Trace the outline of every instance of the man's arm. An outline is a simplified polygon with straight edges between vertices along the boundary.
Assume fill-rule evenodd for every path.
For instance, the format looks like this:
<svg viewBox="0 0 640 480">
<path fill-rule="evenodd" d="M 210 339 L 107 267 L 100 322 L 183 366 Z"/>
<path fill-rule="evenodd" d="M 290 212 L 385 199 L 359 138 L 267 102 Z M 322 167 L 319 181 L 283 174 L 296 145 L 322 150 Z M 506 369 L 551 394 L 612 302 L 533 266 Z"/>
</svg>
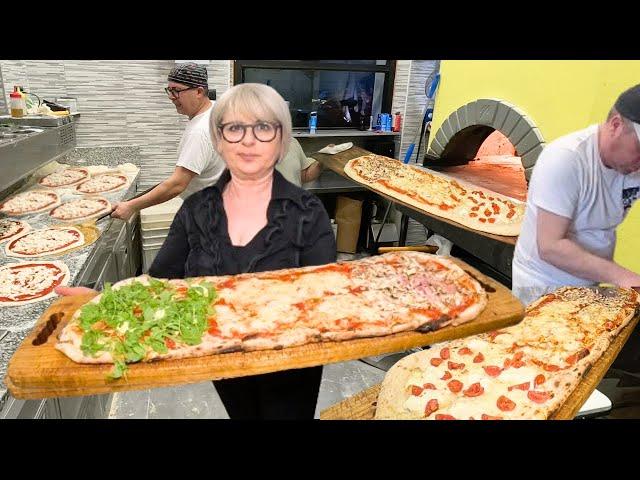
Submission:
<svg viewBox="0 0 640 480">
<path fill-rule="evenodd" d="M 319 177 L 322 171 L 322 164 L 315 159 L 312 164 L 301 170 L 301 180 L 302 184 L 313 181 Z"/>
<path fill-rule="evenodd" d="M 165 180 L 148 193 L 138 198 L 118 203 L 115 208 L 111 216 L 117 218 L 128 220 L 135 212 L 148 207 L 162 203 L 175 197 L 184 191 L 196 174 L 190 170 L 181 166 L 177 166 L 171 176 Z"/>
<path fill-rule="evenodd" d="M 551 264 L 558 268 L 575 276 L 596 282 L 609 283 L 624 287 L 640 286 L 640 275 L 628 270 L 614 262 L 594 255 L 567 237 L 571 220 L 538 207 L 537 228 L 537 242 L 538 252 L 542 260 Z"/>
</svg>

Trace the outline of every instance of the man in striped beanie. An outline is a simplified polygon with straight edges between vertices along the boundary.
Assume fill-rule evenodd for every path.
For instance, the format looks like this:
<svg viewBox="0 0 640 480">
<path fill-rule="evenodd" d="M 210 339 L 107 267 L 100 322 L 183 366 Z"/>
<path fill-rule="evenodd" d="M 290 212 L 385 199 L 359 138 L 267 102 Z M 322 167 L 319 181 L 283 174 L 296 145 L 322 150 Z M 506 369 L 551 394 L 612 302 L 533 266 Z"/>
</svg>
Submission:
<svg viewBox="0 0 640 480">
<path fill-rule="evenodd" d="M 179 195 L 184 199 L 193 193 L 214 184 L 224 169 L 224 162 L 214 149 L 210 134 L 209 121 L 213 105 L 208 95 L 208 74 L 205 66 L 194 63 L 183 63 L 172 68 L 167 77 L 168 84 L 164 90 L 180 115 L 186 115 L 189 119 L 178 147 L 178 158 L 174 171 L 170 177 L 163 181 L 152 190 L 141 197 L 117 204 L 111 217 L 128 220 L 136 211 L 165 202 Z"/>
</svg>

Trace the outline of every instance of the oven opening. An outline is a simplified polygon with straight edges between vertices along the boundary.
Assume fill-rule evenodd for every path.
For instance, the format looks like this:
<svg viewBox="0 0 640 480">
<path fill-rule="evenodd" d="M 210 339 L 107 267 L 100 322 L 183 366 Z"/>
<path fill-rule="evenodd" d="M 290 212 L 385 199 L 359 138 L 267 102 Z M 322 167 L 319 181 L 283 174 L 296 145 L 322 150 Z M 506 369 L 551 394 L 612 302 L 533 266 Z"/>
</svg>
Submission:
<svg viewBox="0 0 640 480">
<path fill-rule="evenodd" d="M 544 147 L 545 141 L 534 120 L 521 109 L 509 102 L 493 98 L 483 98 L 465 104 L 449 114 L 435 131 L 430 132 L 430 138 L 428 150 L 423 159 L 423 166 L 436 170 L 440 170 L 450 175 L 520 200 L 526 200 L 527 184 L 537 159 Z"/>
<path fill-rule="evenodd" d="M 484 140 L 471 160 L 452 159 L 449 164 L 445 159 L 441 159 L 437 165 L 429 165 L 429 160 L 425 161 L 425 166 L 442 172 L 446 174 L 519 200 L 526 201 L 527 189 L 527 182 L 521 158 L 514 146 L 506 136 L 499 131 L 495 130 Z"/>
</svg>

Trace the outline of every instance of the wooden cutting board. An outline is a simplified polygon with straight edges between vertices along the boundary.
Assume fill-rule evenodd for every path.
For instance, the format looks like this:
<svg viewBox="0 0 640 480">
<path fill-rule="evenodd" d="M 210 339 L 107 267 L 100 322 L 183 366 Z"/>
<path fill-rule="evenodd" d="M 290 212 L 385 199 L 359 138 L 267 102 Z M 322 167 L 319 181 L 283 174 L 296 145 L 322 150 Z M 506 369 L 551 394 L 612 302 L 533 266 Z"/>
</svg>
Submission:
<svg viewBox="0 0 640 480">
<path fill-rule="evenodd" d="M 133 364 L 129 365 L 126 379 L 112 380 L 106 378 L 113 365 L 97 365 L 77 364 L 54 348 L 57 336 L 76 310 L 94 296 L 88 295 L 60 298 L 46 310 L 29 336 L 25 339 L 9 362 L 5 383 L 14 397 L 21 399 L 90 395 L 119 391 L 145 389 L 266 373 L 345 361 L 399 351 L 505 327 L 519 322 L 524 317 L 524 307 L 507 288 L 459 260 L 453 259 L 463 268 L 478 279 L 488 293 L 488 304 L 485 310 L 472 322 L 427 333 L 407 332 L 382 337 L 366 338 L 340 342 L 325 342 L 275 350 L 218 354 L 204 357 Z M 45 339 L 41 334 L 39 346 L 32 343 L 46 327 L 48 321 L 53 332 Z M 53 325 L 58 317 L 59 322 Z"/>
<path fill-rule="evenodd" d="M 596 388 L 628 339 L 640 319 L 640 315 L 634 318 L 620 333 L 605 352 L 594 364 L 564 403 L 550 418 L 556 420 L 564 420 L 573 419 Z M 326 409 L 320 413 L 320 420 L 370 420 L 374 419 L 379 391 L 382 384 L 377 384 L 349 398 Z"/>
<path fill-rule="evenodd" d="M 517 236 L 503 236 L 475 230 L 449 219 L 432 214 L 384 193 L 374 189 L 367 185 L 361 184 L 362 186 L 391 201 L 402 205 L 423 215 L 428 215 L 440 221 L 482 236 L 512 245 L 516 245 Z M 355 146 L 345 151 L 334 155 L 318 153 L 314 153 L 313 158 L 317 160 L 327 167 L 339 174 L 354 181 L 353 179 L 344 173 L 344 167 L 348 161 L 361 156 L 372 154 L 370 151 Z"/>
</svg>

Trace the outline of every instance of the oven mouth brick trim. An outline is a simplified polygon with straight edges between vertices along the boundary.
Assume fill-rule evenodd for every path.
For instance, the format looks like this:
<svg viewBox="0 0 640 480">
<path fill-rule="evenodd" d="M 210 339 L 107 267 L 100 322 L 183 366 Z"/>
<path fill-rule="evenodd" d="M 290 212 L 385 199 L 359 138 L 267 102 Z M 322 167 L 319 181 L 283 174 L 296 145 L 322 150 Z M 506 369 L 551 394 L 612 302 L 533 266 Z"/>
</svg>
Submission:
<svg viewBox="0 0 640 480">
<path fill-rule="evenodd" d="M 454 165 L 464 164 L 474 159 L 480 147 L 487 137 L 496 129 L 506 136 L 515 148 L 517 155 L 521 157 L 527 181 L 529 180 L 534 166 L 538 157 L 545 145 L 545 141 L 540 132 L 531 119 L 519 108 L 505 101 L 496 99 L 479 99 L 460 107 L 449 116 L 432 136 L 432 140 L 426 155 L 440 159 L 444 163 Z"/>
</svg>

